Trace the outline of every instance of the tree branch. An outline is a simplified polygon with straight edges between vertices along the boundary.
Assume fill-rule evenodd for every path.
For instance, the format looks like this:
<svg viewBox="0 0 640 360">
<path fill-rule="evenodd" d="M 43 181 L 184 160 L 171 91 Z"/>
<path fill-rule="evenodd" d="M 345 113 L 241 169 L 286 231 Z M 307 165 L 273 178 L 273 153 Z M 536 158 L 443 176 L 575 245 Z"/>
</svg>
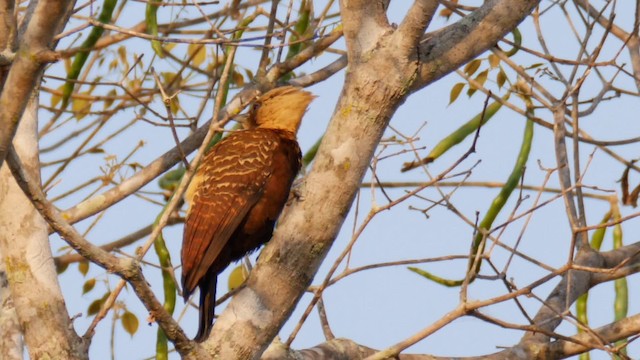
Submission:
<svg viewBox="0 0 640 360">
<path fill-rule="evenodd" d="M 404 19 L 398 28 L 395 35 L 400 49 L 410 50 L 410 52 L 405 54 L 408 58 L 421 38 L 422 38 L 434 15 L 439 4 L 438 0 L 415 0 Z"/>
<path fill-rule="evenodd" d="M 613 344 L 614 342 L 634 336 L 640 333 L 640 313 L 621 320 L 592 330 L 597 337 L 604 340 L 608 344 Z M 566 358 L 575 355 L 591 350 L 591 349 L 580 344 L 590 343 L 593 342 L 593 334 L 590 332 L 585 332 L 576 335 L 571 338 L 575 341 L 561 340 L 553 341 L 548 344 L 545 349 L 541 349 L 549 358 L 556 359 Z"/>
<path fill-rule="evenodd" d="M 514 29 L 532 10 L 541 1 L 537 0 L 488 0 L 479 8 L 455 23 L 435 33 L 426 35 L 420 46 L 420 55 L 421 64 L 416 81 L 413 85 L 411 91 L 416 91 L 437 80 L 449 73 L 451 68 L 457 68 L 493 46 L 505 35 Z"/>
<path fill-rule="evenodd" d="M 18 127 L 19 121 L 26 108 L 32 93 L 38 84 L 42 71 L 47 64 L 48 58 L 47 54 L 51 52 L 54 36 L 64 27 L 75 2 L 71 0 L 43 0 L 31 2 L 30 6 L 34 7 L 30 18 L 26 19 L 27 23 L 26 30 L 20 34 L 18 41 L 20 45 L 0 92 L 0 128 L 4 130 L 0 131 L 0 166 L 1 168 Z"/>
<path fill-rule="evenodd" d="M 388 32 L 392 30 L 386 16 L 386 5 L 384 1 L 378 0 L 356 0 L 344 1 L 340 1 L 341 7 L 341 13 L 348 55 L 350 62 L 358 62 L 360 57 L 364 54 L 373 50 L 384 32 Z"/>
<path fill-rule="evenodd" d="M 4 261 L 4 257 L 0 257 L 0 352 L 5 360 L 23 360 L 24 344 L 22 338 L 23 330 L 15 309 L 8 282 L 6 269 Z"/>
<path fill-rule="evenodd" d="M 100 248 L 108 252 L 120 249 L 124 247 L 132 244 L 138 240 L 148 235 L 152 232 L 154 225 L 150 224 L 119 239 L 100 246 Z M 55 257 L 54 261 L 57 268 L 64 267 L 72 263 L 87 260 L 83 256 L 77 253 L 71 253 Z M 182 223 L 184 219 L 177 217 L 172 217 L 168 220 L 167 225 L 172 225 Z"/>
<path fill-rule="evenodd" d="M 35 359 L 47 356 L 55 358 L 67 358 L 82 359 L 87 357 L 87 344 L 74 332 L 72 323 L 69 318 L 63 296 L 53 264 L 46 223 L 34 208 L 29 198 L 25 196 L 12 176 L 8 167 L 4 166 L 0 171 L 0 229 L 0 253 L 5 264 L 6 276 L 11 294 L 11 298 L 30 357 Z M 30 163 L 22 170 L 36 180 L 40 179 L 37 143 L 37 97 L 30 97 L 30 101 L 13 141 L 15 148 Z"/>
</svg>

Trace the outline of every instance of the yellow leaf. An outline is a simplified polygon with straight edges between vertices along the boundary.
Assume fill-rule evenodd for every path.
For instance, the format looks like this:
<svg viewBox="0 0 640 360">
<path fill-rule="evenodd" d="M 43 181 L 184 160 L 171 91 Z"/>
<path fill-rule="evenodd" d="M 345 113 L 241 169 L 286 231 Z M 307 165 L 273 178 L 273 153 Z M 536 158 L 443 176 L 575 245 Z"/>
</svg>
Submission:
<svg viewBox="0 0 640 360">
<path fill-rule="evenodd" d="M 117 95 L 117 93 L 115 89 L 111 89 L 107 94 L 108 99 L 105 99 L 104 104 L 104 109 L 106 109 L 110 107 L 114 102 Z"/>
<path fill-rule="evenodd" d="M 469 76 L 471 76 L 477 71 L 481 64 L 481 60 L 477 59 L 476 59 L 474 60 L 473 60 L 466 65 L 465 66 L 463 71 Z"/>
<path fill-rule="evenodd" d="M 247 78 L 251 81 L 253 81 L 254 77 L 254 75 L 252 71 L 248 69 L 245 69 L 245 71 Z"/>
<path fill-rule="evenodd" d="M 488 74 L 488 70 L 485 70 L 478 74 L 478 75 L 475 79 L 479 84 L 479 85 L 483 86 L 487 79 Z"/>
<path fill-rule="evenodd" d="M 170 52 L 175 48 L 176 44 L 177 43 L 165 43 L 163 46 L 163 47 L 166 52 Z"/>
<path fill-rule="evenodd" d="M 84 99 L 80 99 L 76 98 L 72 100 L 72 109 L 76 117 L 76 120 L 80 120 L 86 116 L 90 111 L 91 107 L 91 103 Z"/>
<path fill-rule="evenodd" d="M 232 75 L 233 79 L 233 83 L 237 85 L 239 87 L 243 87 L 245 83 L 244 78 L 239 72 L 235 71 L 234 70 Z"/>
<path fill-rule="evenodd" d="M 500 61 L 499 57 L 494 54 L 490 54 L 488 58 L 489 63 L 492 69 L 498 66 L 500 62 Z"/>
<path fill-rule="evenodd" d="M 452 88 L 450 94 L 450 100 L 449 105 L 455 101 L 458 97 L 465 85 L 465 83 L 456 83 Z"/>
<path fill-rule="evenodd" d="M 127 59 L 127 50 L 125 46 L 120 46 L 117 51 L 121 61 L 124 69 L 129 69 L 129 63 Z"/>
<path fill-rule="evenodd" d="M 229 276 L 228 281 L 228 286 L 229 292 L 237 288 L 242 285 L 248 276 L 248 272 L 242 264 L 234 268 Z"/>
<path fill-rule="evenodd" d="M 109 296 L 111 292 L 106 292 L 103 296 L 102 298 L 94 300 L 89 306 L 87 312 L 89 316 L 97 314 L 100 310 L 106 300 Z"/>
<path fill-rule="evenodd" d="M 60 102 L 62 100 L 62 96 L 54 93 L 54 94 L 51 95 L 51 107 L 55 108 Z M 57 89 L 61 94 L 65 86 L 64 84 L 57 88 Z"/>
<path fill-rule="evenodd" d="M 195 66 L 199 66 L 200 65 L 205 61 L 206 57 L 206 49 L 203 45 L 199 44 L 190 44 L 188 48 L 188 51 L 189 57 L 192 57 L 192 62 Z"/>
<path fill-rule="evenodd" d="M 100 310 L 104 301 L 101 299 L 96 299 L 90 304 L 87 310 L 87 315 L 90 316 L 97 314 Z"/>
<path fill-rule="evenodd" d="M 499 88 L 502 88 L 505 83 L 507 79 L 507 77 L 505 73 L 501 68 L 499 72 L 498 72 L 496 81 Z"/>
<path fill-rule="evenodd" d="M 88 279 L 83 285 L 82 292 L 83 295 L 87 293 L 92 290 L 95 286 L 96 282 L 96 279 L 94 278 L 90 278 L 92 279 Z"/>
<path fill-rule="evenodd" d="M 68 267 L 68 263 L 56 263 L 56 270 L 57 274 L 60 274 L 64 272 Z"/>
<path fill-rule="evenodd" d="M 65 71 L 67 74 L 71 72 L 72 63 L 72 59 L 69 57 L 64 59 L 64 63 Z"/>
<path fill-rule="evenodd" d="M 81 274 L 85 277 L 88 272 L 89 268 L 89 262 L 87 261 L 82 261 L 78 263 L 78 268 Z"/>
<path fill-rule="evenodd" d="M 121 318 L 121 322 L 124 329 L 132 336 L 134 335 L 137 330 L 139 326 L 139 322 L 136 316 L 132 313 L 128 311 L 125 311 Z"/>
</svg>

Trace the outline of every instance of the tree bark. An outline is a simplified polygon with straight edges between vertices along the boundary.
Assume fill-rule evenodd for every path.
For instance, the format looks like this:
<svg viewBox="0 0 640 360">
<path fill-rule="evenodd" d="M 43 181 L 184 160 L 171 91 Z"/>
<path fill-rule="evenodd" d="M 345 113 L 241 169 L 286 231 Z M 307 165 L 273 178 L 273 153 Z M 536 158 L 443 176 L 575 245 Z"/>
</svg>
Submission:
<svg viewBox="0 0 640 360">
<path fill-rule="evenodd" d="M 18 127 L 19 122 L 25 110 L 34 90 L 39 84 L 41 73 L 47 64 L 57 59 L 57 55 L 52 52 L 55 37 L 65 26 L 76 1 L 68 0 L 61 1 L 55 0 L 36 0 L 29 2 L 29 7 L 15 43 L 20 44 L 15 54 L 10 54 L 11 64 L 5 79 L 4 70 L 0 72 L 0 115 L 0 167 L 2 167 L 5 158 Z M 13 15 L 8 12 L 11 7 L 3 1 L 0 8 L 4 19 Z M 0 44 L 10 47 L 5 49 L 0 48 L 5 53 L 10 51 L 14 38 L 0 40 Z M 0 29 L 9 29 L 14 30 L 15 22 L 4 20 L 0 24 Z M 7 35 L 3 33 L 3 38 Z"/>
<path fill-rule="evenodd" d="M 49 243 L 47 223 L 42 218 L 16 183 L 8 167 L 4 166 L 0 170 L 0 226 L 0 249 L 6 268 L 6 273 L 10 291 L 29 354 L 32 359 L 50 358 L 55 359 L 77 359 L 88 358 L 87 347 L 74 331 L 72 323 L 68 315 L 56 273 Z M 36 179 L 40 179 L 37 140 L 37 97 L 33 97 L 28 108 L 23 117 L 14 140 L 14 147 L 24 162 L 26 171 Z"/>
<path fill-rule="evenodd" d="M 23 359 L 24 345 L 22 338 L 22 329 L 19 323 L 11 295 L 7 279 L 3 258 L 0 252 L 0 354 L 7 360 L 19 360 Z"/>
</svg>

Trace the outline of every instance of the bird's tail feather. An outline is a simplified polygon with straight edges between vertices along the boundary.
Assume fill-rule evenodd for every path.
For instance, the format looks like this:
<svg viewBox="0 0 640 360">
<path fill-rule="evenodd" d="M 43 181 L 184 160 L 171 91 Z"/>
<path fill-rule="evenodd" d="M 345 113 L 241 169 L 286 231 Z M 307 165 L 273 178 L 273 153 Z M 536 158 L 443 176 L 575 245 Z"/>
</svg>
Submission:
<svg viewBox="0 0 640 360">
<path fill-rule="evenodd" d="M 199 285 L 200 289 L 199 327 L 198 332 L 193 340 L 201 342 L 207 339 L 209 335 L 213 325 L 216 296 L 217 275 L 213 275 L 205 276 Z"/>
</svg>

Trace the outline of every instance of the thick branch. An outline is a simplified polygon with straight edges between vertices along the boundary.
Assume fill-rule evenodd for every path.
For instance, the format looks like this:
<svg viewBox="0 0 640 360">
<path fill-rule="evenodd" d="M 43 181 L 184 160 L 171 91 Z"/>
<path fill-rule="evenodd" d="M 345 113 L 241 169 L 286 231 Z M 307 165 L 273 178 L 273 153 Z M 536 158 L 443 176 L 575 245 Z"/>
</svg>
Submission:
<svg viewBox="0 0 640 360">
<path fill-rule="evenodd" d="M 640 272 L 640 241 L 632 244 L 621 247 L 617 249 L 602 253 L 601 252 L 604 262 L 604 268 L 613 270 L 610 272 L 598 273 L 594 273 L 592 277 L 592 285 L 594 285 L 614 280 Z"/>
<path fill-rule="evenodd" d="M 34 208 L 29 198 L 22 193 L 11 174 L 8 167 L 4 166 L 0 171 L 0 241 L 0 254 L 5 265 L 6 277 L 12 298 L 5 293 L 3 298 L 9 302 L 3 303 L 3 316 L 8 315 L 6 306 L 12 302 L 19 326 L 18 341 L 23 334 L 30 358 L 36 359 L 48 357 L 82 359 L 87 357 L 87 345 L 73 330 L 73 325 L 69 317 L 53 264 L 46 223 Z M 28 108 L 23 117 L 13 143 L 16 149 L 27 162 L 24 172 L 39 182 L 39 166 L 37 146 L 37 97 L 32 97 Z M 3 347 L 14 342 L 6 331 L 11 331 L 10 319 L 4 318 L 3 323 Z"/>
<path fill-rule="evenodd" d="M 35 88 L 38 84 L 41 73 L 47 63 L 41 59 L 50 53 L 54 37 L 64 26 L 74 4 L 72 0 L 42 0 L 35 3 L 35 7 L 24 33 L 19 38 L 20 45 L 8 74 L 0 95 L 0 130 L 0 166 L 1 168 L 17 129 L 19 121 Z"/>
<path fill-rule="evenodd" d="M 5 264 L 3 256 L 0 256 L 0 352 L 5 360 L 22 360 L 24 356 L 23 330 L 15 309 L 8 282 Z"/>
<path fill-rule="evenodd" d="M 517 348 L 513 348 L 489 355 L 475 357 L 458 357 L 436 356 L 425 354 L 400 354 L 396 358 L 402 360 L 480 360 L 547 359 L 564 359 L 593 349 L 580 344 L 592 344 L 594 335 L 608 344 L 637 335 L 640 331 L 640 315 L 634 315 L 619 321 L 594 329 L 592 334 L 587 332 L 581 333 L 565 340 L 553 341 L 536 348 L 537 354 L 526 355 Z M 348 339 L 332 339 L 308 349 L 296 351 L 286 347 L 278 342 L 274 342 L 265 352 L 261 360 L 292 360 L 359 359 L 375 354 L 377 350 L 358 344 Z"/>
<path fill-rule="evenodd" d="M 569 306 L 581 295 L 585 293 L 592 287 L 591 280 L 592 272 L 571 270 L 565 274 L 560 282 L 549 295 L 545 300 L 544 304 L 534 318 L 534 323 L 542 329 L 548 332 L 552 332 L 561 322 Z M 597 268 L 601 268 L 603 264 L 603 260 L 600 254 L 585 249 L 578 252 L 575 261 L 575 265 Z M 537 346 L 529 346 L 533 341 L 537 344 L 549 342 L 549 337 L 541 333 L 528 333 L 523 338 L 521 344 L 526 349 L 535 349 Z"/>
<path fill-rule="evenodd" d="M 15 14 L 15 0 L 0 0 L 0 91 L 2 90 L 11 62 L 15 55 L 17 32 L 17 28 Z"/>
<path fill-rule="evenodd" d="M 130 245 L 144 237 L 149 235 L 152 232 L 154 225 L 150 224 L 121 238 L 106 244 L 100 246 L 100 248 L 108 252 L 114 251 Z M 77 253 L 71 253 L 55 257 L 54 261 L 57 268 L 64 267 L 72 263 L 86 260 L 83 256 Z M 183 222 L 183 219 L 178 217 L 172 217 L 168 220 L 167 225 L 172 225 Z"/>
<path fill-rule="evenodd" d="M 514 29 L 532 10 L 541 1 L 537 0 L 489 0 L 484 2 L 482 6 L 469 15 L 448 27 L 431 35 L 427 34 L 420 47 L 420 55 L 421 64 L 416 82 L 412 85 L 412 91 L 418 90 L 448 74 L 451 68 L 457 68 L 493 46 L 505 35 Z"/>
<path fill-rule="evenodd" d="M 358 62 L 360 57 L 375 48 L 384 32 L 388 32 L 392 29 L 388 22 L 386 15 L 386 6 L 385 1 L 377 0 L 356 0 L 344 1 L 340 1 L 341 7 L 341 13 L 344 32 L 348 55 L 350 62 Z"/>
<path fill-rule="evenodd" d="M 640 331 L 640 314 L 625 318 L 619 321 L 593 330 L 597 337 L 609 344 L 637 335 Z M 593 335 L 588 332 L 584 332 L 577 335 L 572 338 L 576 342 L 560 340 L 549 343 L 545 352 L 552 359 L 557 359 L 564 358 L 591 350 L 580 344 L 589 343 L 593 341 Z"/>
<path fill-rule="evenodd" d="M 334 359 L 338 360 L 343 359 L 362 359 L 377 352 L 377 350 L 358 344 L 351 340 L 339 338 L 327 341 L 312 348 L 297 351 L 289 348 L 278 342 L 274 342 L 265 352 L 261 359 L 264 360 L 319 360 Z M 429 355 L 407 354 L 402 354 L 395 358 L 401 360 L 448 360 L 453 358 L 448 358 L 434 357 Z"/>
<path fill-rule="evenodd" d="M 415 0 L 411 8 L 398 28 L 395 36 L 401 49 L 409 50 L 410 51 L 404 55 L 408 56 L 418 44 L 419 39 L 423 37 L 426 30 L 432 19 L 439 4 L 438 0 Z"/>
</svg>

